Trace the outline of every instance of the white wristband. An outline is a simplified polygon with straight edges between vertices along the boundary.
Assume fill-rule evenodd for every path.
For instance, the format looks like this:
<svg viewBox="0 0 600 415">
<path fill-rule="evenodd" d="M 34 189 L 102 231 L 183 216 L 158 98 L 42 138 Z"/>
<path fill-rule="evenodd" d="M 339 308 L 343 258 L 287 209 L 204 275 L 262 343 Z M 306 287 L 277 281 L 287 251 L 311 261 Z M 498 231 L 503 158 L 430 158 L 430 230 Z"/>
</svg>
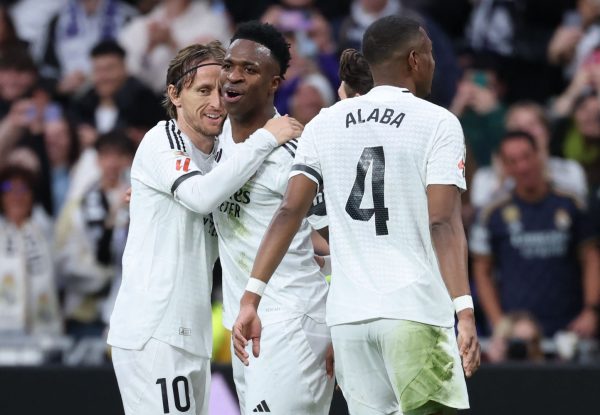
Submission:
<svg viewBox="0 0 600 415">
<path fill-rule="evenodd" d="M 266 283 L 261 280 L 258 279 L 253 277 L 250 277 L 247 284 L 246 289 L 246 291 L 248 291 L 256 294 L 262 297 L 263 294 L 267 285 Z"/>
<path fill-rule="evenodd" d="M 474 309 L 473 301 L 471 296 L 469 295 L 462 295 L 464 296 L 460 296 L 453 299 L 454 309 L 455 307 L 455 312 L 458 313 L 463 310 L 469 308 Z"/>
</svg>

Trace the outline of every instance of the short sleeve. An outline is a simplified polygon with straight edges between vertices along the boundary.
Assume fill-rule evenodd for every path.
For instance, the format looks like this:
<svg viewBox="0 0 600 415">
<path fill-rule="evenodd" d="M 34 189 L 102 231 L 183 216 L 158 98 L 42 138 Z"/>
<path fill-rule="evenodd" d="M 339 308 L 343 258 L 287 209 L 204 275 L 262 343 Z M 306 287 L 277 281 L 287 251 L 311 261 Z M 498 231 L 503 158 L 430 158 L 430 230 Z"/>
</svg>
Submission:
<svg viewBox="0 0 600 415">
<path fill-rule="evenodd" d="M 458 120 L 454 115 L 448 113 L 448 117 L 442 120 L 437 129 L 428 153 L 428 158 L 426 162 L 426 185 L 437 184 L 454 185 L 463 191 L 466 191 L 465 168 L 465 158 L 466 154 L 464 137 L 462 129 Z"/>
<path fill-rule="evenodd" d="M 484 212 L 480 211 L 476 220 L 471 228 L 469 238 L 469 248 L 472 253 L 478 255 L 492 255 L 491 246 L 489 224 L 485 217 Z"/>
<path fill-rule="evenodd" d="M 154 128 L 142 142 L 142 151 L 138 153 L 141 158 L 139 165 L 143 182 L 153 188 L 161 192 L 166 193 L 174 194 L 177 189 L 182 182 L 189 178 L 203 173 L 194 162 L 189 154 L 184 142 L 177 129 L 172 126 L 172 122 L 168 122 L 163 125 L 161 132 L 161 124 Z"/>
<path fill-rule="evenodd" d="M 586 242 L 594 240 L 597 238 L 594 227 L 594 221 L 593 221 L 589 211 L 582 204 L 574 203 L 573 223 L 574 237 L 576 246 L 579 246 Z"/>
<path fill-rule="evenodd" d="M 329 225 L 323 189 L 318 191 L 318 192 L 313 201 L 312 205 L 309 210 L 307 214 L 307 219 L 310 224 L 312 228 L 318 230 L 326 227 Z"/>
<path fill-rule="evenodd" d="M 315 182 L 320 189 L 323 185 L 322 172 L 316 148 L 315 137 L 313 133 L 314 125 L 313 123 L 309 123 L 304 130 L 302 135 L 299 141 L 297 150 L 292 168 L 289 177 L 292 177 L 299 174 L 303 174 L 311 180 Z"/>
</svg>

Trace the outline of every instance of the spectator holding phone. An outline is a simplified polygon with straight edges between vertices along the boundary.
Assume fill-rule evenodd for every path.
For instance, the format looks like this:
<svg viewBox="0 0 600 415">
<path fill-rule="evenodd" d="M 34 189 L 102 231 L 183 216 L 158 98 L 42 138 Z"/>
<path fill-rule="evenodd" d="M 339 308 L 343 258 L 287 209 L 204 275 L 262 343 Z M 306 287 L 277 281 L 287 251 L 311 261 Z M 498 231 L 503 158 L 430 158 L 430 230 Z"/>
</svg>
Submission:
<svg viewBox="0 0 600 415">
<path fill-rule="evenodd" d="M 504 86 L 496 70 L 495 60 L 482 57 L 470 69 L 465 72 L 458 86 L 457 92 L 449 108 L 459 119 L 463 128 L 467 145 L 478 167 L 491 165 L 493 151 L 497 146 L 504 131 L 504 118 L 507 110 L 501 100 L 503 94 Z"/>
</svg>

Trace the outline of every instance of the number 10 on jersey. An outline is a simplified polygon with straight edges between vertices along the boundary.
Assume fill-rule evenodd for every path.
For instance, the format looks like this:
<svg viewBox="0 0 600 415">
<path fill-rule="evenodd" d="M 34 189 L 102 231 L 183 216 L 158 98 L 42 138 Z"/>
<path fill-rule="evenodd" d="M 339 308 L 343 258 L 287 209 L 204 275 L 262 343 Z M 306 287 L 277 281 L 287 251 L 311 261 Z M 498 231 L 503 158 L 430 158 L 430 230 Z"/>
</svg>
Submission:
<svg viewBox="0 0 600 415">
<path fill-rule="evenodd" d="M 384 198 L 385 157 L 382 145 L 377 147 L 368 147 L 364 148 L 357 165 L 356 179 L 346 204 L 345 210 L 352 219 L 362 221 L 368 221 L 375 215 L 375 227 L 376 235 L 388 235 L 387 221 L 389 220 L 388 209 L 385 205 Z M 366 175 L 368 170 L 372 165 L 372 178 L 371 182 L 372 188 L 373 208 L 359 208 L 364 196 Z"/>
</svg>

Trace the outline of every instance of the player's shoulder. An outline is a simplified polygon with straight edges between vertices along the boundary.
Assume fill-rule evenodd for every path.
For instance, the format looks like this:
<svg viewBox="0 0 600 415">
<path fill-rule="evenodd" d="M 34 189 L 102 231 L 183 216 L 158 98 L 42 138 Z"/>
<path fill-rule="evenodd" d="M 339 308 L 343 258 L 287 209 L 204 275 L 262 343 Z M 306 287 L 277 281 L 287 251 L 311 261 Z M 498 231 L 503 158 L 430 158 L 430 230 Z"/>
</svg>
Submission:
<svg viewBox="0 0 600 415">
<path fill-rule="evenodd" d="M 432 122 L 442 123 L 443 122 L 447 122 L 451 124 L 460 126 L 460 123 L 457 117 L 451 112 L 447 109 L 441 106 L 421 98 L 415 97 L 415 106 L 416 106 L 427 114 L 428 118 L 430 118 Z"/>
<path fill-rule="evenodd" d="M 181 132 L 177 126 L 176 122 L 172 119 L 165 121 L 160 121 L 144 135 L 139 147 L 145 149 L 147 148 L 160 151 L 161 150 L 166 150 L 170 149 L 174 151 L 180 151 L 185 153 L 187 151 Z"/>
<path fill-rule="evenodd" d="M 266 161 L 280 165 L 289 165 L 293 164 L 293 163 L 299 143 L 298 139 L 293 139 L 275 148 L 267 158 Z"/>
</svg>

